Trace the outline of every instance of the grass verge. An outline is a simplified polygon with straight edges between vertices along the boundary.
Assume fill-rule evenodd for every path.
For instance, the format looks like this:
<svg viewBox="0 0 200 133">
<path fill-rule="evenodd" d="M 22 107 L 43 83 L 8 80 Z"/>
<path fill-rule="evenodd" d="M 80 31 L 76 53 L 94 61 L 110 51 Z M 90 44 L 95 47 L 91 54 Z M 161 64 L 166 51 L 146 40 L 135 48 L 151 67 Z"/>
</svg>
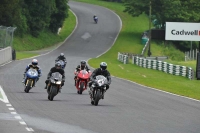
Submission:
<svg viewBox="0 0 200 133">
<path fill-rule="evenodd" d="M 33 56 L 37 56 L 39 54 L 27 52 L 16 52 L 17 57 L 16 55 L 16 60 L 20 60 L 21 59 L 33 57 Z"/>
<path fill-rule="evenodd" d="M 106 53 L 98 58 L 93 58 L 88 62 L 91 66 L 95 68 L 99 67 L 100 62 L 105 61 L 108 65 L 108 69 L 114 77 L 115 76 L 120 77 L 128 80 L 136 82 L 143 85 L 159 89 L 165 91 L 184 96 L 200 100 L 200 90 L 198 86 L 200 81 L 194 80 L 190 80 L 185 77 L 171 75 L 160 71 L 149 69 L 144 68 L 131 64 L 132 63 L 127 64 L 123 64 L 117 60 L 117 53 L 122 52 L 139 53 L 142 51 L 143 45 L 141 45 L 141 33 L 148 29 L 148 19 L 145 15 L 141 15 L 138 17 L 132 17 L 126 13 L 123 12 L 124 7 L 121 3 L 108 2 L 97 0 L 76 0 L 76 1 L 94 4 L 106 7 L 112 10 L 119 15 L 122 20 L 123 26 L 121 31 L 113 47 Z M 155 43 L 153 43 L 151 48 L 155 53 L 160 55 L 163 48 Z M 174 62 L 178 64 L 181 63 L 186 65 L 186 63 L 180 62 Z M 188 63 L 187 66 L 191 66 Z"/>
<path fill-rule="evenodd" d="M 52 33 L 47 31 L 43 31 L 39 36 L 38 38 L 35 38 L 30 35 L 25 35 L 21 38 L 22 37 L 14 37 L 13 45 L 15 50 L 17 51 L 16 55 L 16 59 L 21 59 L 30 57 L 38 55 L 39 54 L 30 52 L 29 51 L 45 49 L 49 47 L 51 49 L 52 46 L 59 43 L 59 42 L 63 42 L 72 32 L 76 24 L 76 19 L 74 15 L 70 10 L 69 12 L 69 16 L 65 21 L 61 31 L 59 35 L 55 34 Z"/>
</svg>

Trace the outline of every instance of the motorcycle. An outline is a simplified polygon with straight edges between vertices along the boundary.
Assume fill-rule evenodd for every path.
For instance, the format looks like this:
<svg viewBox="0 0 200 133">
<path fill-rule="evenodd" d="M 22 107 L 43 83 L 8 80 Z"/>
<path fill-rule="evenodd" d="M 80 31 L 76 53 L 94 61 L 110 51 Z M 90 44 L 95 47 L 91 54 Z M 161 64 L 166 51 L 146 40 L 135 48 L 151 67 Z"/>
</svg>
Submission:
<svg viewBox="0 0 200 133">
<path fill-rule="evenodd" d="M 55 60 L 55 63 L 59 62 L 61 65 L 62 69 L 66 69 L 65 68 L 67 62 L 65 60 L 65 62 L 62 60 Z"/>
<path fill-rule="evenodd" d="M 94 17 L 94 21 L 97 25 L 98 22 L 98 18 L 96 17 Z"/>
<path fill-rule="evenodd" d="M 30 89 L 33 87 L 34 87 L 35 84 L 38 77 L 39 77 L 38 74 L 37 70 L 32 68 L 30 68 L 26 73 L 26 79 L 24 83 L 25 87 L 24 91 L 27 93 L 29 93 Z"/>
<path fill-rule="evenodd" d="M 106 90 L 106 86 L 108 82 L 106 77 L 102 76 L 103 75 L 100 75 L 96 76 L 95 80 L 91 87 L 92 87 L 93 90 L 91 94 L 91 104 L 97 106 L 99 102 L 100 98 L 101 100 L 102 98 L 103 97 Z"/>
<path fill-rule="evenodd" d="M 58 72 L 52 73 L 52 76 L 50 78 L 50 80 L 48 84 L 47 83 L 47 87 L 48 99 L 51 101 L 53 101 L 54 97 L 58 94 L 60 87 L 61 89 L 62 79 L 62 75 Z"/>
<path fill-rule="evenodd" d="M 81 70 L 78 72 L 75 71 L 74 74 L 77 75 L 76 84 L 77 92 L 78 94 L 82 94 L 83 91 L 87 89 L 87 85 L 89 81 L 91 73 L 90 71 L 88 72 L 85 70 Z"/>
</svg>

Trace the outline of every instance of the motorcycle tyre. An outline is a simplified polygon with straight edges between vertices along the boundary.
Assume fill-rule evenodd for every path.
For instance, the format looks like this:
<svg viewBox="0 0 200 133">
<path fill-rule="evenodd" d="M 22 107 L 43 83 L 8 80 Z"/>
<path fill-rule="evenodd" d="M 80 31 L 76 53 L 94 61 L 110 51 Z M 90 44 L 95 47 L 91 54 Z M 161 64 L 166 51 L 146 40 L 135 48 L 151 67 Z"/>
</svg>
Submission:
<svg viewBox="0 0 200 133">
<path fill-rule="evenodd" d="M 82 94 L 84 85 L 84 82 L 82 82 L 81 81 L 80 86 L 79 94 Z"/>
<path fill-rule="evenodd" d="M 26 81 L 28 82 L 27 86 L 25 88 L 25 92 L 28 93 L 29 93 L 29 91 L 31 88 L 31 81 L 30 80 Z"/>
<path fill-rule="evenodd" d="M 49 100 L 52 101 L 53 101 L 54 98 L 57 94 L 57 90 L 56 86 L 51 86 L 49 97 Z"/>
<path fill-rule="evenodd" d="M 101 96 L 100 91 L 101 90 L 97 90 L 94 101 L 94 105 L 97 106 Z"/>
</svg>

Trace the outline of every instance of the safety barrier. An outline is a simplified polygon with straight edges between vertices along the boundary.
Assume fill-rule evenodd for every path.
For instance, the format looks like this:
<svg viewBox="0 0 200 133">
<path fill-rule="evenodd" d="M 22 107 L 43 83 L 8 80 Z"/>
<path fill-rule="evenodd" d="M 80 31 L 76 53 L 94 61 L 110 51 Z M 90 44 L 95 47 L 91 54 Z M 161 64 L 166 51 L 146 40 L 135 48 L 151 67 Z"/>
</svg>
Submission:
<svg viewBox="0 0 200 133">
<path fill-rule="evenodd" d="M 128 64 L 129 60 L 128 55 L 122 54 L 119 52 L 118 53 L 118 58 L 117 59 L 125 64 Z"/>
<path fill-rule="evenodd" d="M 151 69 L 160 70 L 158 71 L 163 71 L 163 72 L 175 75 L 186 77 L 190 79 L 193 79 L 194 77 L 194 70 L 190 67 L 183 66 L 171 64 L 166 62 L 155 60 L 150 60 L 133 56 L 132 61 L 132 63 L 137 65 L 143 67 Z"/>
<path fill-rule="evenodd" d="M 132 56 L 132 63 L 137 65 L 143 67 L 151 69 L 153 69 L 165 72 L 166 73 L 172 74 L 174 75 L 186 77 L 190 79 L 193 79 L 194 77 L 194 70 L 190 67 L 183 66 L 177 65 L 172 64 L 158 60 L 153 60 L 147 59 L 140 57 L 136 56 Z M 125 63 L 123 64 L 128 64 L 129 62 L 129 60 L 128 55 L 122 54 L 119 52 L 118 53 L 118 59 L 119 61 Z"/>
<path fill-rule="evenodd" d="M 12 60 L 12 49 L 9 45 L 9 47 L 7 47 L 3 49 L 0 50 L 0 65 L 8 62 Z"/>
</svg>

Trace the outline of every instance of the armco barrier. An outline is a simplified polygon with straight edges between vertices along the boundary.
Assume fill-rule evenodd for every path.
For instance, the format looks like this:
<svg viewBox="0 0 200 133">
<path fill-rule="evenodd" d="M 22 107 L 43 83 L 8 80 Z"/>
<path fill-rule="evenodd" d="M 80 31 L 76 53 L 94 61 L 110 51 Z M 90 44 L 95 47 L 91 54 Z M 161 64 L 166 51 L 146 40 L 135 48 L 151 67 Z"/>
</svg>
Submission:
<svg viewBox="0 0 200 133">
<path fill-rule="evenodd" d="M 151 69 L 159 70 L 164 72 L 167 73 L 175 75 L 187 77 L 187 78 L 192 79 L 194 78 L 194 70 L 190 67 L 182 66 L 178 65 L 174 65 L 169 63 L 156 60 L 150 60 L 134 56 L 132 58 L 132 63 L 137 65 L 143 67 Z"/>
<path fill-rule="evenodd" d="M 9 45 L 9 47 L 7 47 L 3 49 L 0 50 L 0 65 L 8 62 L 12 60 L 12 49 Z"/>
</svg>

